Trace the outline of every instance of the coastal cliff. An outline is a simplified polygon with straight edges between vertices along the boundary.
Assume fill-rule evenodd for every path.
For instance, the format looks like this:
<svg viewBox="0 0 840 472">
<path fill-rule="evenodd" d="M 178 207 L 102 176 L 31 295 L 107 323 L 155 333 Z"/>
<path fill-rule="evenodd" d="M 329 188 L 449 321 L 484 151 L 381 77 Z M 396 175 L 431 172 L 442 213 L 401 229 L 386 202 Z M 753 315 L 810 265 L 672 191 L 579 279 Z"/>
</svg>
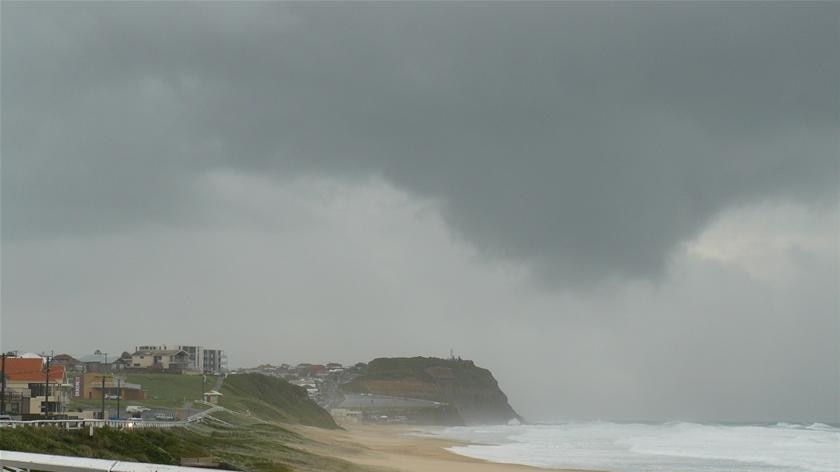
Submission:
<svg viewBox="0 0 840 472">
<path fill-rule="evenodd" d="M 470 360 L 414 357 L 410 358 L 377 358 L 370 362 L 362 374 L 341 387 L 345 393 L 379 395 L 427 401 L 439 407 L 426 409 L 426 413 L 421 415 L 422 422 L 438 424 L 500 424 L 514 420 L 521 421 L 521 417 L 511 407 L 506 396 L 489 370 L 477 366 Z"/>
</svg>

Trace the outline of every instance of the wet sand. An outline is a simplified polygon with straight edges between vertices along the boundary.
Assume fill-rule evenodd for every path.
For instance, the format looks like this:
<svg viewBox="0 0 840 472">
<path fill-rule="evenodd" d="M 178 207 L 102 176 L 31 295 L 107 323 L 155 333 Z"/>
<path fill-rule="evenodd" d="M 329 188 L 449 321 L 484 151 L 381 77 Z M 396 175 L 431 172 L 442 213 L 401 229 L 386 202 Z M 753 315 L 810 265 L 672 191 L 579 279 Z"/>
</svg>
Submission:
<svg viewBox="0 0 840 472">
<path fill-rule="evenodd" d="M 305 448 L 318 454 L 339 458 L 377 471 L 422 472 L 530 472 L 549 470 L 522 465 L 498 464 L 459 455 L 446 450 L 445 448 L 462 444 L 456 441 L 431 437 L 412 436 L 407 434 L 417 430 L 407 426 L 371 425 L 345 425 L 345 431 L 326 430 L 312 427 L 295 428 L 305 436 L 317 442 Z"/>
</svg>

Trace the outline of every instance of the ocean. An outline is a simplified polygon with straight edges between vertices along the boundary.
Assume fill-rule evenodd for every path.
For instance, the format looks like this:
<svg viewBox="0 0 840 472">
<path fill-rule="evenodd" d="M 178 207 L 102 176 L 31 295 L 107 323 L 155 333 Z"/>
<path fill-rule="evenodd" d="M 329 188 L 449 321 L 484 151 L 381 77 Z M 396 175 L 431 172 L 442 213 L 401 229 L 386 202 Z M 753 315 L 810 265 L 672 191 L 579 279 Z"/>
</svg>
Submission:
<svg viewBox="0 0 840 472">
<path fill-rule="evenodd" d="M 820 423 L 809 424 L 727 425 L 678 422 L 668 423 L 617 423 L 600 422 L 573 422 L 549 425 L 454 427 L 437 430 L 429 434 L 473 443 L 449 448 L 454 453 L 495 462 L 522 464 L 550 468 L 566 468 L 600 470 L 617 472 L 840 472 L 840 428 Z"/>
</svg>

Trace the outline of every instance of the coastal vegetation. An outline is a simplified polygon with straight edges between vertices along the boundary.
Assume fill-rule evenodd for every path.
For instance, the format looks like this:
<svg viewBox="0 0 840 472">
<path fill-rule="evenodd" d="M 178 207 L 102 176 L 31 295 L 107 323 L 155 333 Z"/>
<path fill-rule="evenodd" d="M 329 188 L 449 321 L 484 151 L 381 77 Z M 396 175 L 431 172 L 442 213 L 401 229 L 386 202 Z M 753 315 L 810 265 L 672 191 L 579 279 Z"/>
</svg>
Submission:
<svg viewBox="0 0 840 472">
<path fill-rule="evenodd" d="M 202 423 L 166 429 L 146 428 L 133 429 L 95 428 L 92 437 L 87 430 L 68 430 L 56 427 L 34 427 L 0 428 L 0 449 L 17 451 L 169 464 L 188 463 L 196 458 L 209 459 L 230 468 L 257 472 L 308 471 L 357 471 L 362 469 L 342 460 L 314 454 L 304 448 L 313 442 L 292 429 L 297 424 L 329 429 L 338 428 L 330 415 L 307 397 L 306 391 L 283 380 L 258 374 L 229 375 L 222 388 L 224 410 L 211 413 Z M 171 401 L 185 394 L 184 383 L 149 382 L 147 377 L 146 382 L 160 399 Z M 155 374 L 164 379 L 182 380 L 188 376 Z M 193 398 L 201 391 L 196 389 Z M 189 376 L 200 380 L 201 376 Z"/>
<path fill-rule="evenodd" d="M 199 425 L 181 428 L 123 430 L 105 427 L 95 429 L 93 436 L 89 436 L 87 430 L 67 430 L 55 427 L 40 427 L 0 428 L 0 449 L 17 451 L 144 462 L 173 465 L 188 464 L 197 459 L 209 460 L 229 469 L 257 472 L 282 472 L 289 471 L 360 472 L 364 469 L 342 460 L 307 452 L 306 447 L 314 442 L 290 429 L 287 425 L 232 413 L 213 413 L 214 418 L 225 422 L 211 420 Z"/>
<path fill-rule="evenodd" d="M 277 377 L 271 377 L 260 374 L 240 374 L 229 376 L 225 381 L 222 388 L 223 395 L 221 405 L 228 409 L 245 413 L 266 420 L 320 427 L 330 429 L 338 428 L 331 415 L 309 398 L 306 390 Z"/>
</svg>

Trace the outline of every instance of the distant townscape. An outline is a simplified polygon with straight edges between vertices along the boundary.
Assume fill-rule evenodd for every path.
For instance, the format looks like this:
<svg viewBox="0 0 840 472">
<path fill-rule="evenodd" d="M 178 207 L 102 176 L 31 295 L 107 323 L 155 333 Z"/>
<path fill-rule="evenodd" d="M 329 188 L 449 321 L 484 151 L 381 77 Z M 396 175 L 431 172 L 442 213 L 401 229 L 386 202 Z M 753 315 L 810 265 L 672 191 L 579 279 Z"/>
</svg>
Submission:
<svg viewBox="0 0 840 472">
<path fill-rule="evenodd" d="M 230 397 L 223 403 L 225 395 L 242 393 L 221 388 L 229 374 L 241 379 L 251 376 L 276 379 L 270 388 L 292 389 L 298 392 L 294 394 L 315 404 L 328 412 L 340 423 L 372 422 L 456 425 L 487 422 L 502 423 L 519 419 L 489 371 L 478 367 L 472 361 L 451 357 L 447 359 L 428 357 L 400 358 L 381 358 L 349 365 L 337 363 L 264 364 L 254 367 L 229 370 L 225 351 L 196 345 L 141 345 L 113 357 L 97 349 L 90 354 L 77 357 L 67 354 L 48 355 L 12 352 L 4 354 L 2 359 L 0 415 L 7 419 L 24 420 L 55 419 L 76 419 L 119 420 L 129 418 L 141 420 L 170 421 L 184 420 L 218 404 L 234 402 Z"/>
<path fill-rule="evenodd" d="M 70 412 L 93 418 L 104 415 L 105 406 L 96 407 L 98 401 L 102 406 L 107 401 L 125 402 L 155 400 L 147 397 L 147 392 L 137 380 L 150 379 L 152 374 L 206 377 L 210 375 L 218 376 L 227 372 L 227 358 L 223 350 L 194 345 L 143 345 L 113 356 L 98 350 L 86 355 L 75 357 L 69 354 L 52 355 L 14 352 L 4 353 L 0 362 L 0 378 L 2 385 L 0 396 L 0 415 L 27 419 L 67 417 Z M 202 391 L 202 395 L 210 401 L 217 392 Z M 175 417 L 166 412 L 157 416 L 164 418 Z"/>
</svg>

